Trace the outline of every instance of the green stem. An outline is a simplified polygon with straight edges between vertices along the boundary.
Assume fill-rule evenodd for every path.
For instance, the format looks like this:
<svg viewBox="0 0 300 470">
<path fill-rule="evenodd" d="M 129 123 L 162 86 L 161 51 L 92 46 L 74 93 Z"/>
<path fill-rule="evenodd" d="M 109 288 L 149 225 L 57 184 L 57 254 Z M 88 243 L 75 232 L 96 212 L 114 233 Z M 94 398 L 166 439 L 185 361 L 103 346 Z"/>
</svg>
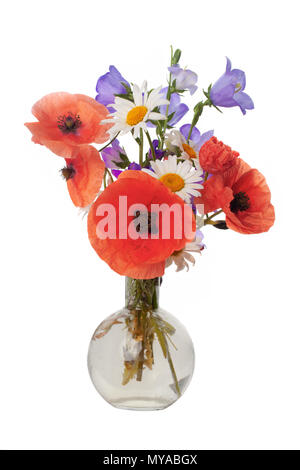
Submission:
<svg viewBox="0 0 300 470">
<path fill-rule="evenodd" d="M 168 360 L 171 372 L 174 380 L 176 391 L 179 398 L 181 395 L 181 393 L 177 377 L 174 366 L 173 362 L 170 355 L 169 350 L 168 351 Z"/>
<path fill-rule="evenodd" d="M 153 321 L 155 330 L 164 355 L 167 358 L 176 389 L 179 398 L 181 395 L 181 393 L 176 373 L 174 365 L 170 354 L 167 340 L 165 334 L 157 322 L 154 315 L 153 316 Z"/>
<path fill-rule="evenodd" d="M 152 157 L 154 161 L 156 160 L 155 149 L 154 151 L 153 143 L 151 139 L 151 137 L 148 131 L 146 131 L 146 135 L 151 149 Z"/>
<path fill-rule="evenodd" d="M 119 132 L 112 138 L 114 139 L 112 139 L 104 146 L 100 149 L 97 151 L 101 152 L 102 151 L 110 145 L 118 136 L 120 132 Z"/>
<path fill-rule="evenodd" d="M 143 131 L 144 130 L 140 129 L 140 136 L 139 153 L 139 163 L 141 167 L 143 164 Z"/>
<path fill-rule="evenodd" d="M 136 380 L 138 381 L 142 381 L 143 370 L 144 364 L 144 356 L 145 346 L 145 342 L 143 339 L 142 343 L 142 347 L 139 356 L 138 368 Z M 139 313 L 139 323 L 143 323 L 143 325 L 142 330 L 145 331 L 145 324 L 143 316 L 143 312 Z"/>
<path fill-rule="evenodd" d="M 187 142 L 189 142 L 192 132 L 193 129 L 197 123 L 199 119 L 202 114 L 204 107 L 210 105 L 210 100 L 207 99 L 205 102 L 199 102 L 197 106 L 196 104 L 194 115 L 189 132 L 187 139 Z"/>
<path fill-rule="evenodd" d="M 166 107 L 166 120 L 165 118 L 162 134 L 161 148 L 163 148 L 165 136 L 166 129 L 168 120 L 169 104 Z M 167 96 L 167 100 L 170 100 L 171 95 L 171 91 L 172 75 L 170 71 L 169 78 Z M 173 48 L 171 45 L 171 59 L 170 66 L 172 66 L 173 56 Z"/>
<path fill-rule="evenodd" d="M 175 389 L 179 398 L 181 395 L 180 387 L 170 352 L 167 336 L 168 332 L 163 330 L 165 325 L 172 329 L 171 325 L 163 321 L 155 312 L 158 306 L 157 287 L 160 281 L 159 278 L 148 280 L 133 279 L 127 278 L 126 282 L 129 282 L 128 291 L 126 301 L 126 305 L 129 310 L 134 310 L 138 316 L 138 320 L 139 326 L 144 333 L 146 335 L 147 325 L 147 318 L 150 319 L 151 324 L 162 350 L 163 355 L 167 359 L 174 382 Z M 141 381 L 145 362 L 144 356 L 146 340 L 147 336 L 144 337 L 138 361 L 138 366 L 136 378 L 137 381 Z M 169 341 L 173 344 L 171 340 Z"/>
<path fill-rule="evenodd" d="M 216 216 L 223 212 L 221 208 L 220 210 L 212 214 L 211 216 L 207 217 L 208 218 L 204 221 L 204 225 L 210 224 L 210 221 Z"/>
<path fill-rule="evenodd" d="M 112 181 L 113 181 L 113 177 L 109 169 L 107 167 L 106 170 Z"/>
</svg>

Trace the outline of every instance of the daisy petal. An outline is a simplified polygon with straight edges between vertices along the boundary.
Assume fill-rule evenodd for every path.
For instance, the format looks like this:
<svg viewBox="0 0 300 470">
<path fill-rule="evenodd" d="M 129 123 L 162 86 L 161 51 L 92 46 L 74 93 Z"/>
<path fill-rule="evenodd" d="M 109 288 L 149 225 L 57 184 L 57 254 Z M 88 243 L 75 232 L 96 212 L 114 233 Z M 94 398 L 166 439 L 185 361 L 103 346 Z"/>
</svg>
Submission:
<svg viewBox="0 0 300 470">
<path fill-rule="evenodd" d="M 134 84 L 132 87 L 134 103 L 137 106 L 142 106 L 143 104 L 143 98 L 142 93 L 140 89 L 137 85 Z"/>
<path fill-rule="evenodd" d="M 165 120 L 166 118 L 167 117 L 161 114 L 162 113 L 154 112 L 150 112 L 148 118 L 148 119 L 153 120 Z"/>
</svg>

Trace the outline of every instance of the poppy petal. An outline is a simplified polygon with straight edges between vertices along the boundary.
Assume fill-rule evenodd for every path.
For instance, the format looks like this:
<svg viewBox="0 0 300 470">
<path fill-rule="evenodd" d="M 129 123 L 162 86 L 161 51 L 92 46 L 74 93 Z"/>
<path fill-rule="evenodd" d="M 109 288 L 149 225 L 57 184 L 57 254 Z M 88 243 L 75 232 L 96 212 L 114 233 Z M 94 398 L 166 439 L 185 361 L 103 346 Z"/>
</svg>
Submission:
<svg viewBox="0 0 300 470">
<path fill-rule="evenodd" d="M 74 149 L 73 150 L 71 159 L 66 159 L 66 163 L 71 166 L 74 171 L 74 176 L 67 181 L 68 190 L 73 203 L 78 207 L 85 207 L 92 203 L 98 194 L 101 187 L 105 168 L 105 164 L 101 159 L 98 151 L 93 146 L 82 146 Z"/>
</svg>

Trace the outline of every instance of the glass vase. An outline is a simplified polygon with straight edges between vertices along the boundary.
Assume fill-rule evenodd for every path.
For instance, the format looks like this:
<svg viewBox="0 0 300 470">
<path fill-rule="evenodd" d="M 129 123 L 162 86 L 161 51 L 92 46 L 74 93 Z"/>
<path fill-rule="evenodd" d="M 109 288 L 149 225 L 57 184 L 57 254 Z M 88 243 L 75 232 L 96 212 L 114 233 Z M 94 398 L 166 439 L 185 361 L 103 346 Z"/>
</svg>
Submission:
<svg viewBox="0 0 300 470">
<path fill-rule="evenodd" d="M 93 384 L 101 396 L 109 403 L 118 408 L 137 410 L 157 410 L 166 408 L 180 398 L 190 383 L 194 368 L 194 350 L 192 341 L 186 329 L 175 317 L 159 307 L 159 291 L 162 279 L 158 278 L 147 280 L 141 280 L 126 278 L 125 307 L 102 321 L 94 333 L 90 343 L 88 355 L 88 368 Z"/>
</svg>

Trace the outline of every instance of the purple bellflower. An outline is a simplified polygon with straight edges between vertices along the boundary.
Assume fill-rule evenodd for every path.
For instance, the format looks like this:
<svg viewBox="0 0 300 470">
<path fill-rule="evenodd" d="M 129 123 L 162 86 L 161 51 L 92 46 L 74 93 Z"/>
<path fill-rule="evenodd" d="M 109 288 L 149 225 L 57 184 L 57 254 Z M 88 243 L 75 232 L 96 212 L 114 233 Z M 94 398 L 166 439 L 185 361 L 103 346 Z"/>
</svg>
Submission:
<svg viewBox="0 0 300 470">
<path fill-rule="evenodd" d="M 101 155 L 106 167 L 112 169 L 117 169 L 119 168 L 117 164 L 115 163 L 121 163 L 122 161 L 121 154 L 126 155 L 126 153 L 124 149 L 119 145 L 119 141 L 116 139 L 110 144 L 112 145 L 108 147 L 103 150 L 102 149 Z"/>
<path fill-rule="evenodd" d="M 171 72 L 173 80 L 174 79 L 176 79 L 176 88 L 180 90 L 189 90 L 191 95 L 193 95 L 196 91 L 198 87 L 196 85 L 198 78 L 197 74 L 188 69 L 184 69 L 180 68 L 179 64 L 175 64 L 167 69 Z"/>
<path fill-rule="evenodd" d="M 250 110 L 254 108 L 254 104 L 251 98 L 244 91 L 246 84 L 246 78 L 245 74 L 242 70 L 236 69 L 231 70 L 231 62 L 227 57 L 226 71 L 216 82 L 212 87 L 210 91 L 210 99 L 213 104 L 218 107 L 232 107 L 239 106 L 243 114 L 246 115 L 246 110 Z"/>
<path fill-rule="evenodd" d="M 171 119 L 168 121 L 168 125 L 173 127 L 182 119 L 189 109 L 186 104 L 180 102 L 180 97 L 177 93 L 172 93 L 170 100 L 168 111 L 168 116 L 173 115 Z M 167 109 L 167 105 L 163 105 L 159 107 L 159 112 L 164 115 L 166 115 Z M 164 98 L 167 98 L 168 87 L 164 87 L 160 92 Z M 151 122 L 147 122 L 148 127 L 155 127 Z"/>
<path fill-rule="evenodd" d="M 181 120 L 188 111 L 189 109 L 187 105 L 183 103 L 180 102 L 180 97 L 177 93 L 172 93 L 168 110 L 168 115 L 172 115 L 173 114 L 172 118 L 169 120 L 168 125 L 173 127 L 174 126 Z M 166 87 L 161 90 L 161 92 L 164 96 L 166 99 L 167 95 L 168 87 Z M 166 105 L 164 105 L 160 107 L 160 112 L 165 115 L 166 113 Z"/>
<path fill-rule="evenodd" d="M 121 84 L 124 83 L 130 88 L 130 84 L 125 80 L 116 67 L 111 65 L 108 72 L 104 75 L 100 76 L 97 83 L 96 88 L 97 93 L 96 100 L 100 103 L 106 106 L 115 102 L 115 94 L 126 94 L 126 88 Z M 114 112 L 114 108 L 108 107 L 109 112 Z"/>
</svg>

